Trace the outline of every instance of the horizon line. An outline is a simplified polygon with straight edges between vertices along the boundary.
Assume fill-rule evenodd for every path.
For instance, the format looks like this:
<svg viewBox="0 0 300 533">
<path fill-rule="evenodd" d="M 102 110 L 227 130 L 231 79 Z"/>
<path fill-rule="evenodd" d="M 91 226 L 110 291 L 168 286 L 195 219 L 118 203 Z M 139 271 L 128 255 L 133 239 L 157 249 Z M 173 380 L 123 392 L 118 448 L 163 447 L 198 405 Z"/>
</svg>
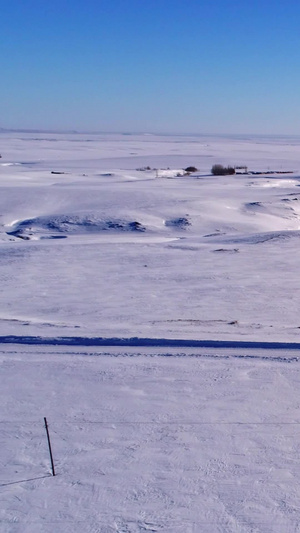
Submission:
<svg viewBox="0 0 300 533">
<path fill-rule="evenodd" d="M 164 132 L 138 131 L 127 131 L 121 130 L 117 131 L 95 130 L 60 129 L 34 128 L 12 128 L 0 127 L 0 133 L 25 133 L 48 134 L 65 134 L 78 135 L 82 134 L 95 135 L 113 135 L 132 136 L 136 135 L 153 136 L 180 136 L 187 137 L 191 136 L 208 137 L 244 137 L 248 136 L 260 138 L 265 137 L 280 138 L 284 137 L 289 138 L 299 138 L 300 134 L 280 133 L 255 133 L 247 132 L 239 133 L 239 132 L 224 133 L 192 132 L 186 133 L 180 132 L 170 132 L 162 131 Z"/>
</svg>

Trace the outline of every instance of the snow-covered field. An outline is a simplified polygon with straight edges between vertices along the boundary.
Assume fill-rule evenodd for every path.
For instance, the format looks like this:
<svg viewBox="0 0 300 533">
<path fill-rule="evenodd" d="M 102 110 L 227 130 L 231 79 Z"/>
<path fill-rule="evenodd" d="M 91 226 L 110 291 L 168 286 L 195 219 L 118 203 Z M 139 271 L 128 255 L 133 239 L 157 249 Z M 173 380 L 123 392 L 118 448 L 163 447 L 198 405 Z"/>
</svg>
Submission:
<svg viewBox="0 0 300 533">
<path fill-rule="evenodd" d="M 0 133 L 0 271 L 1 275 L 0 342 L 2 411 L 1 422 L 1 530 L 8 532 L 124 532 L 161 531 L 173 533 L 258 532 L 300 532 L 299 438 L 299 341 L 300 187 L 300 138 L 237 138 L 112 135 Z M 213 164 L 246 165 L 253 171 L 294 171 L 290 174 L 258 174 L 214 177 L 209 174 Z M 43 419 L 46 415 L 49 421 L 58 476 L 51 476 Z M 179 174 L 190 164 L 200 169 L 187 177 Z M 101 346 L 98 337 L 111 339 L 110 346 Z M 219 341 L 209 348 L 209 341 Z"/>
</svg>

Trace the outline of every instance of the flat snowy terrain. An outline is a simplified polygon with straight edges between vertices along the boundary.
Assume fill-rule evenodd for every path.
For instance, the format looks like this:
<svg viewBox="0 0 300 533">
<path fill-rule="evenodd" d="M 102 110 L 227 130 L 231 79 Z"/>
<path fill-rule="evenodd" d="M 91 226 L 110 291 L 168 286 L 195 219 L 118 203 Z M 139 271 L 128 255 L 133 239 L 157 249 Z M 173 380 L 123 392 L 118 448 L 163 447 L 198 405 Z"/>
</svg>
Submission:
<svg viewBox="0 0 300 533">
<path fill-rule="evenodd" d="M 300 139 L 184 137 L 116 135 L 0 133 L 0 271 L 1 275 L 0 342 L 2 413 L 0 421 L 1 451 L 1 531 L 15 533 L 90 532 L 249 533 L 300 533 L 300 455 L 299 385 L 300 281 Z M 253 174 L 213 177 L 209 172 L 213 164 L 247 166 Z M 57 474 L 52 478 L 43 417 L 48 419 Z M 184 168 L 193 165 L 200 170 L 190 175 L 182 175 Z"/>
<path fill-rule="evenodd" d="M 300 327 L 299 309 L 300 209 L 300 149 L 297 141 L 237 140 L 143 136 L 109 136 L 2 134 L 0 168 L 1 202 L 1 299 L 0 334 L 64 336 L 119 336 L 297 341 Z M 250 170 L 294 170 L 294 174 L 231 176 L 211 177 L 210 170 L 214 162 L 237 165 L 246 164 Z M 189 176 L 177 177 L 181 169 L 190 165 L 198 167 L 200 171 Z M 140 171 L 135 169 L 148 166 L 160 170 Z"/>
</svg>

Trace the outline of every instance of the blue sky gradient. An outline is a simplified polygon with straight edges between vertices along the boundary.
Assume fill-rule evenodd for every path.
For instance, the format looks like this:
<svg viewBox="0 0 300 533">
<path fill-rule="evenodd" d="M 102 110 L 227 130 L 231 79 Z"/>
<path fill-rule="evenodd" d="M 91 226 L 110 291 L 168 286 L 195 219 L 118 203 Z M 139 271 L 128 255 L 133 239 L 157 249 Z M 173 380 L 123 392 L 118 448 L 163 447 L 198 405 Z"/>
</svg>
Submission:
<svg viewBox="0 0 300 533">
<path fill-rule="evenodd" d="M 249 133 L 300 134 L 299 84 L 300 80 L 300 4 L 298 0 L 251 0 L 240 2 L 229 0 L 202 1 L 190 0 L 60 0 L 33 0 L 4 2 L 0 0 L 1 14 L 1 79 L 0 89 L 1 105 L 0 128 L 31 128 L 71 130 L 182 133 Z"/>
</svg>

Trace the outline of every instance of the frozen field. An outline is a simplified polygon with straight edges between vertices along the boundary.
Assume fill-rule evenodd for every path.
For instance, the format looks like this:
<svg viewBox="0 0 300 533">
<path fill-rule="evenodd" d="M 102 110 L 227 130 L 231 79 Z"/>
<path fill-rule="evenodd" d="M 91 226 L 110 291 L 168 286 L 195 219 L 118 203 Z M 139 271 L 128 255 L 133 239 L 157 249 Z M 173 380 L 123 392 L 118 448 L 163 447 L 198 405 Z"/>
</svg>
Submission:
<svg viewBox="0 0 300 533">
<path fill-rule="evenodd" d="M 1 531 L 10 533 L 95 532 L 126 532 L 163 531 L 178 533 L 246 532 L 287 533 L 300 531 L 299 493 L 300 489 L 299 442 L 300 436 L 299 413 L 299 388 L 300 382 L 298 354 L 292 351 L 275 353 L 264 350 L 178 350 L 97 348 L 21 347 L 13 346 L 1 350 L 1 388 L 3 412 L 1 423 Z M 57 476 L 49 477 L 50 466 L 43 416 L 48 416 Z"/>
<path fill-rule="evenodd" d="M 1 276 L 0 343 L 2 414 L 0 421 L 1 441 L 1 531 L 14 533 L 87 532 L 91 533 L 161 531 L 172 533 L 300 533 L 299 445 L 300 441 L 299 409 L 300 193 L 300 138 L 236 138 L 10 133 L 0 133 L 0 272 Z M 290 174 L 258 174 L 214 177 L 209 174 L 213 164 L 247 165 L 250 171 L 294 171 Z M 48 417 L 58 475 L 51 478 L 43 417 Z M 112 338 L 111 346 L 87 346 L 89 338 Z M 182 169 L 193 164 L 199 171 L 182 177 Z"/>
<path fill-rule="evenodd" d="M 5 134 L 1 135 L 0 185 L 1 189 L 0 205 L 1 288 L 0 334 L 63 336 L 147 337 L 297 341 L 300 327 L 299 310 L 300 208 L 300 152 L 298 142 L 289 140 L 244 140 L 142 136 L 116 136 Z M 211 177 L 210 170 L 214 162 L 237 165 L 246 164 L 250 170 L 295 170 L 293 174 L 282 175 Z M 198 167 L 200 171 L 190 176 L 176 177 L 177 172 L 190 165 Z M 147 166 L 160 170 L 140 171 L 135 169 Z"/>
</svg>

